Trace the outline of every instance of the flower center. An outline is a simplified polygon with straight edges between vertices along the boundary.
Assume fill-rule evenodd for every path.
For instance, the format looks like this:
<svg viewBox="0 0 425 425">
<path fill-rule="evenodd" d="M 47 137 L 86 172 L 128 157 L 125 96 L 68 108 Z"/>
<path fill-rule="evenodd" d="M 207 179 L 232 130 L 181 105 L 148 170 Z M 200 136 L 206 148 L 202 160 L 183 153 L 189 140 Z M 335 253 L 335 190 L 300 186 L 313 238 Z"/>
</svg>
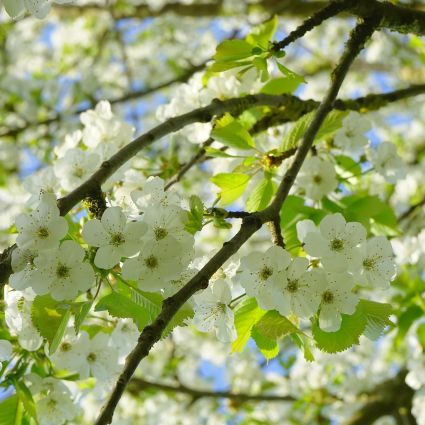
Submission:
<svg viewBox="0 0 425 425">
<path fill-rule="evenodd" d="M 117 247 L 121 245 L 125 242 L 125 240 L 124 236 L 120 233 L 114 233 L 116 234 L 112 234 L 111 239 L 110 241 L 113 246 Z"/>
<path fill-rule="evenodd" d="M 69 342 L 63 342 L 60 346 L 60 351 L 65 352 L 67 352 L 71 350 L 72 346 Z"/>
<path fill-rule="evenodd" d="M 78 178 L 82 178 L 84 174 L 84 170 L 80 167 L 76 166 L 77 167 L 74 167 L 73 171 L 73 175 Z"/>
<path fill-rule="evenodd" d="M 158 241 L 163 239 L 168 235 L 168 231 L 164 228 L 160 227 L 156 227 L 154 230 L 155 239 Z"/>
<path fill-rule="evenodd" d="M 334 251 L 339 251 L 343 250 L 344 246 L 344 244 L 342 240 L 340 239 L 333 239 L 331 243 L 331 249 Z"/>
<path fill-rule="evenodd" d="M 51 398 L 48 402 L 48 407 L 51 409 L 55 409 L 57 404 L 57 401 L 55 399 Z"/>
<path fill-rule="evenodd" d="M 151 268 L 149 269 L 154 269 L 158 267 L 158 261 L 156 257 L 152 255 L 145 259 L 145 263 L 146 267 Z"/>
<path fill-rule="evenodd" d="M 318 184 L 320 184 L 322 181 L 323 180 L 321 176 L 319 175 L 314 175 L 313 178 L 313 183 Z"/>
<path fill-rule="evenodd" d="M 59 264 L 56 270 L 56 274 L 58 278 L 66 278 L 70 276 L 70 268 L 63 264 Z"/>
<path fill-rule="evenodd" d="M 267 266 L 265 266 L 259 273 L 259 275 L 260 279 L 264 281 L 268 279 L 269 277 L 273 275 L 273 269 Z"/>
<path fill-rule="evenodd" d="M 363 262 L 363 266 L 366 270 L 370 270 L 374 269 L 376 261 L 372 258 L 366 258 Z"/>
<path fill-rule="evenodd" d="M 332 304 L 334 301 L 334 294 L 330 291 L 325 291 L 322 295 L 322 301 L 326 304 Z"/>
<path fill-rule="evenodd" d="M 48 228 L 44 227 L 40 227 L 37 231 L 36 235 L 41 239 L 45 239 L 49 236 L 49 232 Z"/>
<path fill-rule="evenodd" d="M 297 279 L 292 279 L 294 280 L 288 280 L 287 286 L 286 288 L 288 291 L 289 292 L 293 293 L 297 291 L 299 286 L 299 283 Z"/>
<path fill-rule="evenodd" d="M 97 358 L 96 354 L 92 352 L 87 355 L 87 361 L 91 363 L 95 362 Z"/>
</svg>

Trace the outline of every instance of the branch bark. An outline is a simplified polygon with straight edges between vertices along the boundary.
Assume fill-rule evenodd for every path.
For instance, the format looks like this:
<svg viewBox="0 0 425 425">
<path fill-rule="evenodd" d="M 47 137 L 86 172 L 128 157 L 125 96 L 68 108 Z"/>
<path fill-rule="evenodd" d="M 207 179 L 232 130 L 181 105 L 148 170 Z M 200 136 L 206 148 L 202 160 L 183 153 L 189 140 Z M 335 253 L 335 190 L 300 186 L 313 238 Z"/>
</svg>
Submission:
<svg viewBox="0 0 425 425">
<path fill-rule="evenodd" d="M 211 391 L 195 389 L 179 384 L 178 386 L 165 384 L 151 381 L 139 378 L 133 378 L 129 385 L 129 391 L 134 394 L 137 395 L 143 390 L 147 388 L 153 388 L 169 392 L 185 394 L 192 397 L 193 399 L 206 398 L 223 398 L 233 400 L 240 403 L 247 402 L 286 402 L 295 401 L 295 398 L 291 396 L 283 396 L 268 394 L 255 394 L 237 393 L 226 391 Z"/>
<path fill-rule="evenodd" d="M 273 220 L 279 216 L 280 209 L 311 146 L 320 127 L 330 110 L 351 64 L 373 32 L 379 22 L 379 17 L 374 16 L 357 25 L 351 34 L 340 61 L 331 76 L 332 82 L 325 98 L 321 103 L 313 120 L 307 130 L 291 166 L 286 173 L 270 206 L 264 210 L 244 218 L 239 231 L 233 238 L 226 242 L 223 246 L 201 270 L 181 289 L 173 296 L 164 300 L 161 312 L 151 325 L 145 327 L 139 338 L 137 345 L 128 356 L 123 370 L 109 398 L 96 420 L 95 425 L 103 425 L 111 423 L 117 405 L 125 389 L 141 360 L 149 354 L 151 348 L 161 337 L 162 333 L 167 325 L 183 304 L 196 292 L 207 287 L 211 277 L 231 256 L 235 254 L 244 243 L 266 222 Z"/>
</svg>

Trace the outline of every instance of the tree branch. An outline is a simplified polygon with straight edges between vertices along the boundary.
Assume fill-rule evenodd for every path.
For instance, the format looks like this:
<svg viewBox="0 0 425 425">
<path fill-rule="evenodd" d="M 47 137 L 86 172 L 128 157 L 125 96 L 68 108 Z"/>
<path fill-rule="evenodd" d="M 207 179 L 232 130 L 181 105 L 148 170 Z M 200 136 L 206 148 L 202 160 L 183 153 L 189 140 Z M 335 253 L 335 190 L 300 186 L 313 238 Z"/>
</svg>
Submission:
<svg viewBox="0 0 425 425">
<path fill-rule="evenodd" d="M 286 197 L 323 121 L 330 110 L 351 64 L 373 32 L 379 21 L 378 17 L 372 17 L 357 26 L 352 32 L 340 61 L 331 76 L 332 82 L 325 98 L 321 103 L 313 120 L 307 130 L 291 166 L 285 175 L 282 181 L 272 204 L 264 210 L 244 218 L 239 231 L 233 238 L 225 242 L 223 246 L 201 270 L 182 288 L 174 295 L 164 300 L 161 312 L 151 325 L 146 326 L 140 335 L 137 345 L 127 357 L 124 368 L 109 398 L 96 420 L 95 425 L 111 424 L 115 409 L 125 389 L 141 360 L 148 355 L 151 348 L 161 337 L 162 333 L 167 325 L 183 304 L 196 292 L 207 287 L 211 276 L 266 222 L 273 220 L 278 216 L 281 207 Z"/>
<path fill-rule="evenodd" d="M 300 38 L 317 26 L 321 25 L 322 22 L 336 15 L 352 6 L 354 2 L 353 0 L 331 0 L 328 4 L 308 18 L 299 26 L 294 30 L 286 37 L 282 41 L 273 43 L 272 50 L 276 52 L 283 49 L 296 40 Z"/>
<path fill-rule="evenodd" d="M 405 379 L 407 371 L 403 370 L 398 373 L 396 377 L 383 382 L 376 387 L 367 395 L 369 396 L 365 405 L 355 413 L 353 417 L 343 425 L 372 425 L 378 419 L 383 416 L 390 415 L 404 418 L 400 423 L 408 425 L 416 425 L 416 422 L 411 413 L 412 399 L 415 391 L 405 383 Z"/>
<path fill-rule="evenodd" d="M 283 396 L 267 394 L 260 394 L 256 395 L 243 393 L 235 393 L 227 391 L 209 391 L 190 388 L 184 385 L 180 384 L 178 386 L 149 381 L 149 380 L 138 378 L 133 378 L 129 384 L 129 391 L 134 394 L 137 395 L 146 388 L 153 388 L 169 392 L 185 394 L 190 396 L 195 399 L 204 398 L 222 398 L 234 400 L 240 403 L 247 402 L 278 402 L 293 401 L 296 399 L 291 396 Z"/>
</svg>

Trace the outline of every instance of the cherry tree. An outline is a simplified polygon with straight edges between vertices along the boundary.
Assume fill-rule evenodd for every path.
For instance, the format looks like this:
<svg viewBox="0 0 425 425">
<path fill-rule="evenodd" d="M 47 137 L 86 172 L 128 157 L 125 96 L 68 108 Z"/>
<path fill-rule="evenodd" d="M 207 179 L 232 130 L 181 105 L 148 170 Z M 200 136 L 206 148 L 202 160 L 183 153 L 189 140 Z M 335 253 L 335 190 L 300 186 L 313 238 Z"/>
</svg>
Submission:
<svg viewBox="0 0 425 425">
<path fill-rule="evenodd" d="M 424 118 L 425 8 L 419 1 L 391 2 L 374 0 L 292 1 L 182 0 L 3 0 L 0 21 L 1 68 L 0 125 L 0 282 L 1 286 L 0 343 L 0 425 L 159 424 L 425 424 L 425 259 Z"/>
</svg>

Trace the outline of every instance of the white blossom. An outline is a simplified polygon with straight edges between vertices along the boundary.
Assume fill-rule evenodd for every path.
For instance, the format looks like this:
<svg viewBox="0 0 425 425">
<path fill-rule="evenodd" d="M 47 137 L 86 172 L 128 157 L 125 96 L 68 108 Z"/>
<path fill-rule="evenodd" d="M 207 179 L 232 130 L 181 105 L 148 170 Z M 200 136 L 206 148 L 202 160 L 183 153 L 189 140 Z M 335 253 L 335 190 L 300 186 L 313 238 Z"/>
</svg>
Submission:
<svg viewBox="0 0 425 425">
<path fill-rule="evenodd" d="M 141 239 L 146 230 L 146 225 L 141 222 L 128 222 L 125 215 L 120 207 L 110 207 L 105 210 L 100 220 L 94 219 L 87 222 L 84 226 L 82 232 L 83 237 L 89 245 L 99 247 L 95 255 L 94 263 L 98 268 L 109 269 L 113 267 L 120 261 L 121 257 L 127 257 L 136 254 L 142 247 Z"/>
<path fill-rule="evenodd" d="M 347 270 L 355 270 L 360 264 L 360 253 L 358 245 L 366 240 L 366 230 L 360 223 L 354 222 L 346 223 L 345 218 L 339 213 L 326 216 L 320 223 L 320 232 L 311 232 L 306 235 L 304 239 L 304 250 L 311 256 L 320 258 L 323 265 L 327 271 L 340 272 Z"/>
<path fill-rule="evenodd" d="M 376 171 L 384 177 L 388 182 L 393 184 L 406 176 L 406 167 L 404 163 L 397 153 L 397 148 L 393 143 L 387 142 L 381 142 L 378 146 L 376 150 L 369 149 L 369 153 L 370 159 Z"/>
<path fill-rule="evenodd" d="M 285 278 L 285 270 L 290 263 L 291 257 L 287 251 L 277 246 L 272 246 L 264 253 L 258 252 L 254 252 L 241 259 L 240 267 L 241 273 L 237 275 L 237 279 L 246 291 L 247 295 L 255 297 L 260 307 L 267 310 L 274 308 L 275 304 L 274 287 L 279 285 Z"/>
<path fill-rule="evenodd" d="M 232 342 L 237 336 L 234 324 L 234 316 L 229 304 L 232 300 L 231 291 L 228 283 L 224 280 L 219 279 L 211 283 L 209 287 L 200 293 L 194 296 L 195 301 L 193 323 L 198 329 L 204 332 L 209 332 L 214 330 L 218 339 L 223 342 Z"/>
<path fill-rule="evenodd" d="M 326 273 L 322 270 L 317 269 L 316 273 L 322 273 L 323 277 L 317 280 L 320 292 L 321 302 L 320 306 L 319 323 L 321 329 L 327 332 L 334 332 L 340 329 L 342 319 L 341 315 L 342 313 L 350 315 L 354 313 L 358 302 L 358 297 L 352 291 L 354 284 L 352 276 L 345 272 L 341 273 Z"/>
<path fill-rule="evenodd" d="M 335 170 L 333 164 L 316 156 L 306 160 L 303 165 L 300 171 L 297 179 L 297 183 L 305 192 L 307 197 L 317 201 L 322 199 L 326 195 L 336 189 L 338 182 L 337 182 Z"/>
<path fill-rule="evenodd" d="M 360 268 L 355 271 L 355 276 L 358 283 L 369 285 L 373 287 L 385 289 L 388 288 L 390 281 L 393 280 L 396 274 L 396 266 L 393 259 L 394 255 L 391 244 L 384 236 L 378 236 L 364 242 L 360 247 L 360 250 L 362 258 Z"/>
<path fill-rule="evenodd" d="M 345 152 L 357 155 L 363 151 L 364 146 L 368 143 L 368 139 L 363 135 L 372 128 L 371 127 L 370 123 L 367 119 L 357 112 L 352 111 L 343 121 L 343 127 L 335 134 L 334 139 L 335 145 L 342 149 Z"/>
<path fill-rule="evenodd" d="M 68 225 L 65 219 L 60 216 L 58 208 L 56 204 L 56 198 L 51 193 L 46 193 L 42 195 L 41 200 L 37 208 L 28 215 L 24 214 L 18 215 L 16 219 L 16 226 L 19 233 L 16 242 L 21 249 L 26 249 L 43 250 L 56 248 L 59 244 L 59 242 L 66 234 L 68 230 Z"/>
<path fill-rule="evenodd" d="M 76 297 L 78 293 L 89 289 L 94 284 L 94 272 L 90 264 L 83 262 L 85 251 L 75 241 L 69 240 L 65 240 L 57 250 L 42 252 L 34 261 L 37 270 L 33 275 L 30 284 L 35 293 L 39 295 L 43 295 L 49 293 L 55 300 L 70 300 Z"/>
</svg>

